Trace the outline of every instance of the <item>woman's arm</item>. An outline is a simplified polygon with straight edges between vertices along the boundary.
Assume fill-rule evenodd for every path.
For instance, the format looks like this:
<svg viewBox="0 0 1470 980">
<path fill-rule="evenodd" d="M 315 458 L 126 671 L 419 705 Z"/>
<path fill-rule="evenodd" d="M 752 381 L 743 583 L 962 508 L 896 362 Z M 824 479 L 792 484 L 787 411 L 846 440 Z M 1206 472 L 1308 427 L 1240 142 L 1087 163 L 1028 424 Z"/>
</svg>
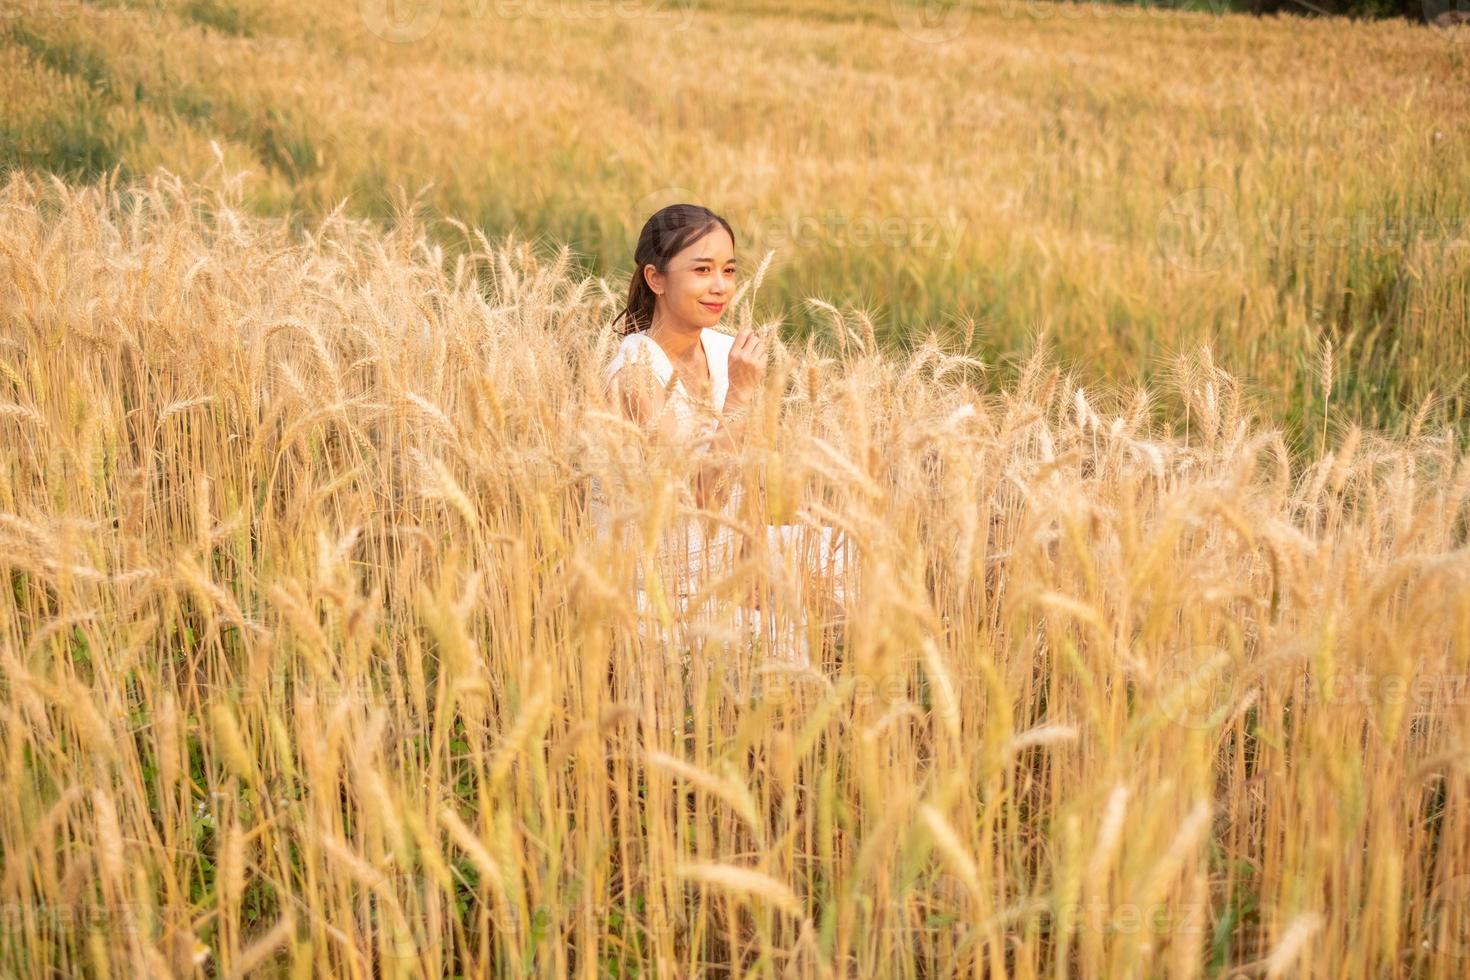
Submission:
<svg viewBox="0 0 1470 980">
<path fill-rule="evenodd" d="M 678 438 L 678 420 L 672 411 L 666 411 L 668 394 L 652 370 L 646 364 L 633 362 L 624 365 L 615 372 L 609 382 L 609 394 L 614 403 L 619 406 L 625 415 L 651 434 L 658 443 L 671 444 Z"/>
</svg>

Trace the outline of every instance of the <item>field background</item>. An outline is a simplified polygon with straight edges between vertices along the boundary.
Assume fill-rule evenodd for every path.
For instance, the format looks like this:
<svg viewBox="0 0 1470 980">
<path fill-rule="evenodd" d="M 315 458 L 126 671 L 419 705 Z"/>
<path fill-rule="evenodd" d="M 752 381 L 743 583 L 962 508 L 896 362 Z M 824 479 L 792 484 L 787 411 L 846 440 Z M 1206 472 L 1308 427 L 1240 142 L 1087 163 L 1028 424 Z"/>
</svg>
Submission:
<svg viewBox="0 0 1470 980">
<path fill-rule="evenodd" d="M 378 977 L 1461 977 L 1470 959 L 1470 460 L 1465 452 L 1467 109 L 1465 37 L 1420 26 L 1033 4 L 967 6 L 928 20 L 902 4 L 439 6 L 437 18 L 392 20 L 373 3 L 5 3 L 0 30 L 0 701 L 0 976 Z M 636 228 L 657 205 L 688 196 L 730 215 L 748 271 L 775 248 L 766 279 L 731 311 L 734 323 L 784 318 L 738 470 L 740 506 L 711 515 L 689 499 L 691 453 L 645 444 L 611 409 L 598 386 Z M 800 560 L 757 552 L 703 587 L 698 615 L 634 602 L 634 573 L 675 519 L 721 522 L 762 543 L 768 523 L 840 530 L 860 559 L 845 602 Z M 751 587 L 810 643 L 814 666 L 790 669 L 728 616 Z M 597 535 L 586 510 L 591 480 L 608 489 L 617 536 Z"/>
<path fill-rule="evenodd" d="M 925 7 L 894 0 L 776 4 L 573 0 L 277 3 L 260 0 L 27 4 L 8 0 L 0 31 L 0 162 L 93 175 L 116 165 L 135 175 L 161 165 L 191 177 L 215 164 L 211 140 L 223 146 L 227 167 L 253 170 L 246 201 L 261 214 L 318 216 L 345 202 L 347 213 L 388 220 L 398 187 L 418 192 L 424 212 L 485 231 L 571 244 L 580 265 L 622 286 L 639 226 L 653 209 L 681 198 L 702 201 L 732 219 L 747 272 L 772 248 L 778 253 L 762 297 L 795 338 L 819 328 L 808 296 L 870 311 L 885 343 L 909 346 L 932 330 L 957 341 L 974 321 L 973 350 L 1009 376 L 1003 361 L 1041 328 L 1092 382 L 1158 377 L 1180 352 L 1208 342 L 1295 444 L 1332 415 L 1373 424 L 1406 424 L 1431 396 L 1434 419 L 1462 419 L 1470 332 L 1470 84 L 1470 34 L 1403 22 L 1232 16 L 1091 3 L 1014 2 Z M 464 231 L 441 222 L 430 231 L 453 255 L 464 250 Z M 1326 393 L 1316 381 L 1327 344 L 1335 349 L 1335 386 Z"/>
</svg>

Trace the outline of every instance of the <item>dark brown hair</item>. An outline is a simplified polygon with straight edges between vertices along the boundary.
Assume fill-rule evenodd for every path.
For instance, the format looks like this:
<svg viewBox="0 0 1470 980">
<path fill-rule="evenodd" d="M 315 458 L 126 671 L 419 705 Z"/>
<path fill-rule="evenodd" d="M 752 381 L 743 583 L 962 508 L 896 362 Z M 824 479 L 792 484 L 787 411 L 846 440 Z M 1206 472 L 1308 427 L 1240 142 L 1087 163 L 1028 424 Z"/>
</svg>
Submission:
<svg viewBox="0 0 1470 980">
<path fill-rule="evenodd" d="M 635 269 L 629 284 L 627 303 L 623 311 L 613 322 L 624 321 L 622 336 L 650 328 L 657 297 L 647 282 L 644 270 L 651 263 L 659 273 L 667 272 L 669 261 L 682 250 L 717 227 L 723 227 L 734 244 L 735 236 L 730 224 L 721 216 L 702 206 L 690 204 L 673 204 L 659 210 L 645 222 L 635 249 Z"/>
</svg>

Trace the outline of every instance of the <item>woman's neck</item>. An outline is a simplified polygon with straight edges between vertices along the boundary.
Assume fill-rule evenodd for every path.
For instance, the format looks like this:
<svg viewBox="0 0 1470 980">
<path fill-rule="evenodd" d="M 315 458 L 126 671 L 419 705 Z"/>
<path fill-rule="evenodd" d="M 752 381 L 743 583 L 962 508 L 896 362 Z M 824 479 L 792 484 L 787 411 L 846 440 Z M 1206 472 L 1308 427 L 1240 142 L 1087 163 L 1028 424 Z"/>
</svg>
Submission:
<svg viewBox="0 0 1470 980">
<path fill-rule="evenodd" d="M 647 335 L 661 346 L 672 361 L 687 363 L 696 357 L 696 352 L 700 345 L 702 328 L 674 327 L 663 320 L 656 320 L 647 331 Z"/>
</svg>

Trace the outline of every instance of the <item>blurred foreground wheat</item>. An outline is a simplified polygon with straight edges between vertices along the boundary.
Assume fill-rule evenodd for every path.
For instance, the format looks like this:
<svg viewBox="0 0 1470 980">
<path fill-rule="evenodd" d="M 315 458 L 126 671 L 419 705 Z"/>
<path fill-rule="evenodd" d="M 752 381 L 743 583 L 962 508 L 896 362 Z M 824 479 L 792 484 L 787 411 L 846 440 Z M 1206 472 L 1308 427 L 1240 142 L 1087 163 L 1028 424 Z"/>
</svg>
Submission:
<svg viewBox="0 0 1470 980">
<path fill-rule="evenodd" d="M 594 384 L 618 290 L 514 243 L 475 242 L 451 268 L 408 217 L 385 235 L 334 215 L 299 235 L 243 216 L 232 183 L 185 184 L 162 173 L 136 189 L 72 187 L 13 174 L 0 195 L 0 738 L 0 972 L 6 975 L 579 976 L 1011 976 L 1462 975 L 1470 964 L 1470 558 L 1465 546 L 1470 464 L 1450 437 L 1416 429 L 1405 442 L 1354 429 L 1322 458 L 1291 463 L 1279 434 L 1246 415 L 1240 386 L 1203 351 L 1179 365 L 1175 387 L 1101 403 L 1034 350 L 1012 389 L 987 391 L 977 364 L 929 344 L 902 363 L 876 351 L 860 314 L 831 310 L 830 336 L 779 350 L 743 471 L 742 528 L 778 521 L 839 526 L 861 547 L 862 582 L 838 623 L 812 616 L 813 669 L 775 672 L 759 647 L 712 623 L 667 649 L 640 637 L 631 584 L 640 553 L 594 536 L 584 509 L 591 476 L 622 487 L 614 511 L 644 541 L 689 507 L 680 464 L 621 428 Z M 767 572 L 753 562 L 705 596 L 716 610 Z M 1190 417 L 1187 443 L 1154 431 L 1152 400 Z"/>
</svg>

